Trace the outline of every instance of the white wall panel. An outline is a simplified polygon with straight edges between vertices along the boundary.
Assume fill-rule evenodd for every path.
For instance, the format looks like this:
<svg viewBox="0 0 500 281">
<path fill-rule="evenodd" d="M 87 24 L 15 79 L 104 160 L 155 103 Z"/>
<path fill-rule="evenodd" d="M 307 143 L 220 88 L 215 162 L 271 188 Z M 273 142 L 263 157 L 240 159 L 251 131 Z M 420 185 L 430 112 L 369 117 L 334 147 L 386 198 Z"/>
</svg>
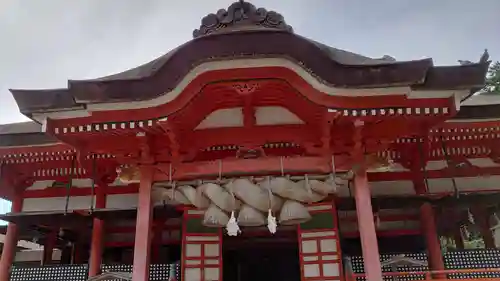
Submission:
<svg viewBox="0 0 500 281">
<path fill-rule="evenodd" d="M 482 177 L 459 177 L 455 178 L 456 185 L 458 190 L 462 192 L 468 191 L 487 190 L 500 190 L 500 176 L 486 176 Z M 454 192 L 453 182 L 451 178 L 441 178 L 439 179 L 429 179 L 429 190 L 431 193 Z"/>
<path fill-rule="evenodd" d="M 138 194 L 114 194 L 112 195 L 108 195 L 106 199 L 106 208 L 114 209 L 118 209 L 135 208 L 138 206 Z"/>
<path fill-rule="evenodd" d="M 293 124 L 304 124 L 304 121 L 302 120 L 296 115 L 290 111 L 286 108 L 278 106 L 265 106 L 261 107 L 257 107 L 255 112 L 256 124 L 259 125 L 272 125 Z"/>
<path fill-rule="evenodd" d="M 65 210 L 66 203 L 67 197 L 52 197 L 50 198 L 24 198 L 22 212 L 44 211 L 61 211 Z M 92 196 L 75 196 L 69 198 L 68 205 L 68 210 L 86 210 L 91 208 Z M 95 205 L 95 199 L 94 201 L 94 207 Z"/>
</svg>

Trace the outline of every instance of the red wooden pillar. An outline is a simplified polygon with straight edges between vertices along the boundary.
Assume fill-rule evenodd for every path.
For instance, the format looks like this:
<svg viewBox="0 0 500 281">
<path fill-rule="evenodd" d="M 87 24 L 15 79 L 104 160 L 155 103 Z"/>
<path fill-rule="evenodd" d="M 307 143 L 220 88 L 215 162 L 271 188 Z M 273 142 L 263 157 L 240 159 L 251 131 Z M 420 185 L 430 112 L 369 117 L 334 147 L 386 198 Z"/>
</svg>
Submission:
<svg viewBox="0 0 500 281">
<path fill-rule="evenodd" d="M 342 280 L 342 258 L 338 234 L 339 234 L 335 204 L 325 203 L 322 204 L 312 205 L 308 207 L 312 217 L 310 221 L 299 225 L 298 230 L 299 252 L 300 250 L 301 281 L 332 280 Z"/>
<path fill-rule="evenodd" d="M 51 230 L 51 231 L 47 236 L 44 243 L 43 257 L 42 264 L 45 265 L 50 264 L 52 263 L 52 259 L 53 251 L 56 245 L 57 241 L 57 236 L 59 232 L 59 228 L 55 228 Z"/>
<path fill-rule="evenodd" d="M 444 262 L 441 250 L 441 247 L 436 226 L 436 221 L 433 206 L 429 203 L 424 203 L 420 208 L 420 226 L 426 242 L 428 260 L 429 262 L 429 269 L 438 271 L 440 270 L 444 270 Z M 414 176 L 413 182 L 415 191 L 418 195 L 422 195 L 428 192 L 427 186 L 425 182 L 425 175 L 423 171 L 427 162 L 426 159 L 422 159 L 420 153 L 418 153 L 418 149 L 415 149 L 415 154 L 413 155 L 414 161 L 412 169 Z M 445 276 L 437 273 L 436 278 L 445 278 Z M 451 216 L 450 220 L 454 220 L 453 216 Z M 424 146 L 427 146 L 424 141 Z"/>
<path fill-rule="evenodd" d="M 357 218 L 364 261 L 365 272 L 367 280 L 372 281 L 382 281 L 382 271 L 379 254 L 378 244 L 371 201 L 371 196 L 365 167 L 362 165 L 355 174 L 354 179 L 354 193 L 356 205 Z"/>
<path fill-rule="evenodd" d="M 5 238 L 2 254 L 0 260 L 0 281 L 9 281 L 10 277 L 10 270 L 15 257 L 17 247 L 18 239 L 18 231 L 17 226 L 13 223 L 9 223 L 7 228 L 7 232 Z M 14 195 L 12 203 L 11 212 L 13 213 L 17 213 L 22 211 L 23 198 L 21 193 Z"/>
<path fill-rule="evenodd" d="M 437 231 L 434 213 L 433 206 L 429 203 L 424 203 L 420 208 L 420 219 L 421 227 L 425 236 L 426 243 L 428 252 L 428 257 L 431 270 L 444 270 L 444 263 L 439 239 Z M 443 277 L 439 273 L 436 277 Z"/>
<path fill-rule="evenodd" d="M 97 218 L 93 218 L 93 223 L 91 243 L 90 251 L 89 270 L 89 277 L 95 276 L 99 274 L 102 261 L 102 256 L 104 241 L 104 221 Z M 105 208 L 106 204 L 106 195 L 104 191 L 105 186 L 99 186 L 97 189 L 95 205 L 95 208 L 100 209 Z"/>
<path fill-rule="evenodd" d="M 149 281 L 149 275 L 150 253 L 152 226 L 152 207 L 153 209 L 152 196 L 153 170 L 151 167 L 146 166 L 141 168 L 140 173 L 141 177 L 140 182 L 138 198 L 138 206 L 136 224 L 133 266 L 132 281 Z"/>
</svg>

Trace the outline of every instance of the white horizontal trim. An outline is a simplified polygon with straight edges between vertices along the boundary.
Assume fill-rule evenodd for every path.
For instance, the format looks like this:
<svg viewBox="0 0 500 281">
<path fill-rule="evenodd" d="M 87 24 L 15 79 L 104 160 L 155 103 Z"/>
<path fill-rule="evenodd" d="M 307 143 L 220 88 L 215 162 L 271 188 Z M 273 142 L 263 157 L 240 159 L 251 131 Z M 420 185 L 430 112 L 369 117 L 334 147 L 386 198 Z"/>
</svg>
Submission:
<svg viewBox="0 0 500 281">
<path fill-rule="evenodd" d="M 476 94 L 478 95 L 474 95 L 462 103 L 462 106 L 472 106 L 491 105 L 500 104 L 500 94 Z"/>
<path fill-rule="evenodd" d="M 374 96 L 399 95 L 406 95 L 412 98 L 437 98 L 448 97 L 452 95 L 461 95 L 461 93 L 453 91 L 416 91 L 410 94 L 411 90 L 410 87 L 365 88 L 361 89 L 349 89 L 332 87 L 325 84 L 312 75 L 300 65 L 286 58 L 254 58 L 250 59 L 241 59 L 213 61 L 203 63 L 192 69 L 173 90 L 153 99 L 140 101 L 91 104 L 90 100 L 77 100 L 77 102 L 84 103 L 88 103 L 87 110 L 81 110 L 45 113 L 36 115 L 36 119 L 44 118 L 61 119 L 88 116 L 91 111 L 105 111 L 149 108 L 170 102 L 176 98 L 195 78 L 204 73 L 217 70 L 244 68 L 277 67 L 282 67 L 287 68 L 295 72 L 317 90 L 331 96 L 347 96 L 351 97 Z"/>
<path fill-rule="evenodd" d="M 218 70 L 222 70 L 242 68 L 281 67 L 292 70 L 304 79 L 315 89 L 331 96 L 373 96 L 396 95 L 408 94 L 411 91 L 409 87 L 375 88 L 377 89 L 349 89 L 337 88 L 326 85 L 321 82 L 315 77 L 308 72 L 301 66 L 290 60 L 283 58 L 255 58 L 253 59 L 242 59 L 226 60 L 205 62 L 192 69 L 181 81 L 176 88 L 169 92 L 164 93 L 163 95 L 153 99 L 142 101 L 132 102 L 123 102 L 100 104 L 89 104 L 88 109 L 92 111 L 102 111 L 122 109 L 136 109 L 153 107 L 158 105 L 167 103 L 175 99 L 195 78 L 204 73 Z M 77 102 L 89 102 L 81 100 Z"/>
<path fill-rule="evenodd" d="M 452 119 L 445 121 L 448 123 L 465 123 L 482 122 L 499 121 L 500 121 L 500 118 L 488 118 L 486 119 Z"/>
</svg>

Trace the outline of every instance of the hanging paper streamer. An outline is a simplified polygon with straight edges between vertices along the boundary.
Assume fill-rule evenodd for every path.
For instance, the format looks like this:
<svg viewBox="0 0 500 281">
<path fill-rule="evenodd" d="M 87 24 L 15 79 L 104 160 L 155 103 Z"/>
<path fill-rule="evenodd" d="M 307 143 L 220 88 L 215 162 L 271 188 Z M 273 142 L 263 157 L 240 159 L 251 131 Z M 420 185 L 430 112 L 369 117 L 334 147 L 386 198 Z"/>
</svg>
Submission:
<svg viewBox="0 0 500 281">
<path fill-rule="evenodd" d="M 269 199 L 269 205 L 267 222 L 267 226 L 270 233 L 275 234 L 277 230 L 277 224 L 276 217 L 274 217 L 272 213 L 273 201 L 273 195 L 271 191 L 270 179 L 269 175 L 267 178 L 267 182 L 268 184 L 266 190 L 267 188 Z"/>
<path fill-rule="evenodd" d="M 471 224 L 475 224 L 474 216 L 473 215 L 471 211 L 470 210 L 469 208 L 468 211 L 468 219 Z"/>
<path fill-rule="evenodd" d="M 235 196 L 231 187 L 231 185 L 229 185 L 229 192 L 233 199 L 232 209 L 230 218 L 226 226 L 226 230 L 229 236 L 237 236 L 241 231 L 236 220 L 235 215 L 236 204 L 236 200 Z M 219 171 L 220 169 L 219 179 L 221 179 L 221 162 L 219 162 L 220 167 Z"/>
<path fill-rule="evenodd" d="M 269 210 L 268 212 L 268 216 L 267 220 L 268 222 L 267 226 L 270 233 L 275 234 L 277 230 L 277 223 L 276 219 L 272 214 L 272 210 Z"/>
<path fill-rule="evenodd" d="M 231 213 L 231 216 L 226 226 L 226 230 L 229 236 L 237 236 L 241 231 L 237 223 L 234 212 L 233 210 Z"/>
</svg>

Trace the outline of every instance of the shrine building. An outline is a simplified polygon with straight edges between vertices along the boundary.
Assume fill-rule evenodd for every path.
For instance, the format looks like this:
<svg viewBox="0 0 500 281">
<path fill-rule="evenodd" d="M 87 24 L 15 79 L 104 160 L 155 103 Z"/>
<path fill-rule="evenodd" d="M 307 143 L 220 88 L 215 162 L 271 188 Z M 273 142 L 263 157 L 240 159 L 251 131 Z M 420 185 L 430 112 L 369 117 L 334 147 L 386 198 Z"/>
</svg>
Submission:
<svg viewBox="0 0 500 281">
<path fill-rule="evenodd" d="M 435 66 L 432 59 L 401 61 L 389 56 L 371 58 L 332 47 L 296 34 L 281 14 L 240 1 L 203 18 L 191 40 L 149 63 L 117 74 L 89 80 L 69 80 L 67 88 L 35 90 L 11 89 L 21 112 L 33 121 L 0 126 L 0 197 L 12 201 L 12 211 L 0 217 L 9 223 L 0 232 L 4 234 L 0 266 L 0 281 L 170 280 L 183 281 L 251 281 L 260 280 L 315 281 L 469 279 L 500 280 L 500 251 L 496 250 L 500 187 L 500 97 L 474 94 L 483 87 L 489 64 L 487 52 L 475 63 Z"/>
</svg>

